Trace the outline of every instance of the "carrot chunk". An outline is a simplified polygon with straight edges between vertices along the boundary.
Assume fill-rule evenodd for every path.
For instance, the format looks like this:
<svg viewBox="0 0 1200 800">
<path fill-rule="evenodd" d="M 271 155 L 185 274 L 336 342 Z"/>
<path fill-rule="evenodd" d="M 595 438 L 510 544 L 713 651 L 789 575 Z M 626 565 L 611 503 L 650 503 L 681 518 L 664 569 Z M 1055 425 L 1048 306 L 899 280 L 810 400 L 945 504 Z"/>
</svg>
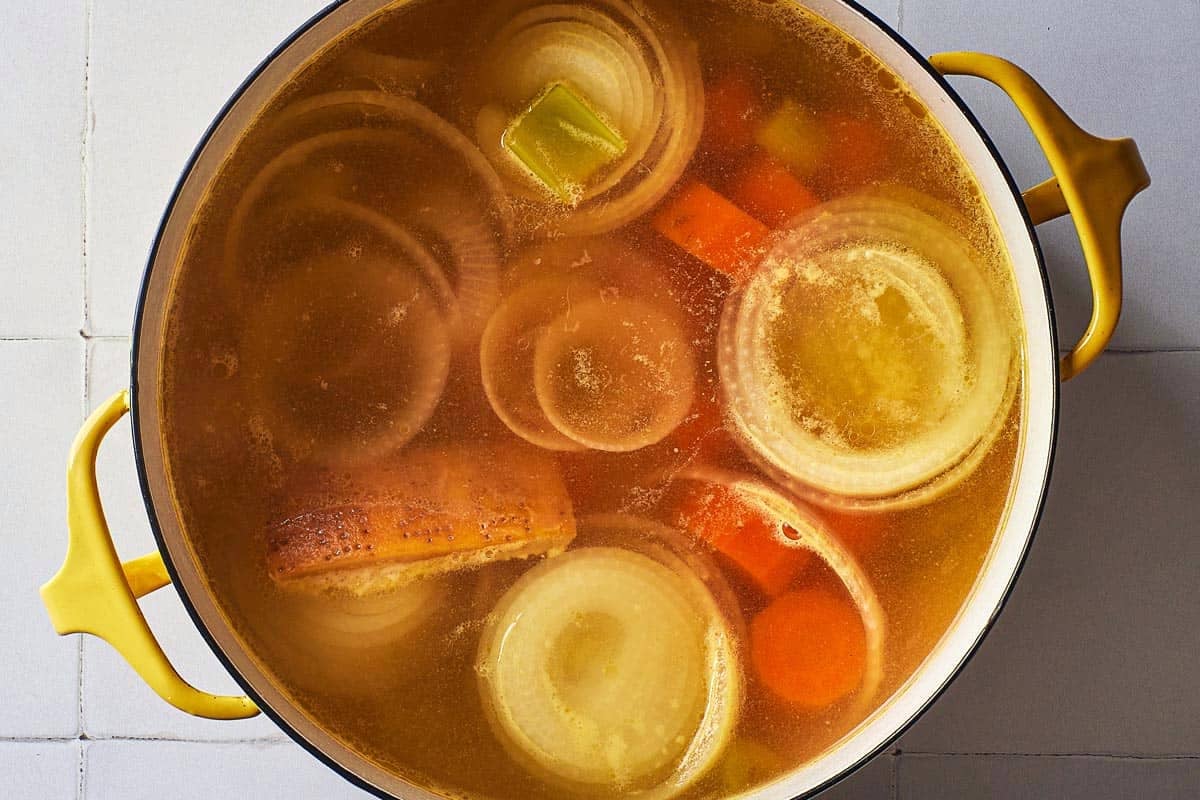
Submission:
<svg viewBox="0 0 1200 800">
<path fill-rule="evenodd" d="M 787 590 L 802 571 L 810 565 L 814 557 L 810 551 L 785 544 L 778 540 L 780 524 L 744 501 L 732 490 L 721 486 L 706 486 L 689 495 L 681 504 L 680 519 L 682 527 L 699 537 L 732 562 L 762 591 L 769 596 L 776 596 Z"/>
<path fill-rule="evenodd" d="M 705 119 L 703 135 L 703 146 L 706 151 L 728 154 L 747 149 L 754 144 L 758 111 L 758 91 L 749 73 L 743 69 L 726 73 L 707 88 L 705 95 Z"/>
<path fill-rule="evenodd" d="M 729 197 L 732 202 L 769 226 L 776 228 L 803 212 L 819 204 L 820 198 L 800 181 L 782 164 L 764 152 L 758 152 L 749 159 L 734 176 L 729 189 Z"/>
<path fill-rule="evenodd" d="M 750 622 L 750 654 L 757 677 L 776 696 L 796 706 L 812 710 L 823 708 L 849 695 L 862 681 L 866 664 L 866 634 L 861 619 L 849 599 L 823 588 L 807 588 L 785 594 L 777 598 Z"/>
<path fill-rule="evenodd" d="M 736 451 L 737 446 L 724 424 L 720 402 L 712 394 L 701 391 L 696 394 L 688 414 L 671 435 L 671 441 L 681 450 L 697 461 L 711 461 L 725 454 Z"/>
<path fill-rule="evenodd" d="M 655 215 L 651 224 L 659 233 L 711 267 L 736 279 L 744 277 L 756 266 L 763 253 L 763 246 L 770 233 L 768 227 L 746 213 L 708 186 L 697 181 L 691 181 Z"/>
</svg>

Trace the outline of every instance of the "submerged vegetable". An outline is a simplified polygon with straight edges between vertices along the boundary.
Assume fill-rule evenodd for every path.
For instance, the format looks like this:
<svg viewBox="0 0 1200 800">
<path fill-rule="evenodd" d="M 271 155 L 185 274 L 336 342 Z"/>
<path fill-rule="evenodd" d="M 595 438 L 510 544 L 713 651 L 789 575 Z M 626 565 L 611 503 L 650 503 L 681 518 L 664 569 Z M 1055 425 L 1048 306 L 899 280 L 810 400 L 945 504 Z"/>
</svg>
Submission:
<svg viewBox="0 0 1200 800">
<path fill-rule="evenodd" d="M 707 468 L 695 468 L 684 473 L 681 477 L 719 488 L 732 494 L 740 504 L 774 523 L 770 530 L 777 544 L 813 554 L 824 562 L 843 585 L 858 615 L 865 638 L 861 668 L 851 673 L 854 679 L 844 693 L 854 691 L 856 707 L 866 710 L 874 700 L 883 676 L 884 638 L 884 614 L 872 584 L 854 556 L 818 517 L 770 487 L 753 478 L 730 472 Z M 767 654 L 771 668 L 775 666 L 775 652 Z M 794 601 L 785 601 L 779 608 L 787 610 Z M 776 617 L 768 617 L 766 624 L 774 625 Z"/>
<path fill-rule="evenodd" d="M 789 533 L 783 522 L 770 516 L 746 501 L 735 491 L 719 484 L 711 484 L 690 491 L 679 509 L 680 525 L 730 560 L 752 581 L 759 590 L 772 597 L 786 591 L 813 560 L 813 552 L 784 543 Z"/>
<path fill-rule="evenodd" d="M 506 241 L 512 229 L 512 209 L 500 178 L 478 149 L 451 124 L 411 98 L 379 91 L 347 90 L 323 93 L 293 102 L 272 118 L 271 127 L 278 150 L 255 174 L 240 194 L 225 233 L 223 277 L 232 288 L 242 278 L 264 279 L 256 260 L 278 261 L 278 250 L 288 248 L 296 234 L 287 225 L 287 210 L 298 200 L 323 196 L 354 204 L 386 220 L 406 198 L 418 193 L 428 197 L 455 191 L 461 199 L 453 210 L 459 217 L 469 215 L 486 225 L 498 242 Z M 437 179 L 424 185 L 398 185 L 377 168 L 368 166 L 388 152 L 395 163 L 430 161 L 444 165 Z M 264 252 L 274 256 L 255 259 L 255 252 Z"/>
<path fill-rule="evenodd" d="M 730 737 L 737 711 L 739 675 L 732 639 L 709 591 L 682 563 L 666 563 L 646 555 L 613 547 L 586 547 L 545 562 L 524 575 L 501 601 L 481 639 L 477 668 L 484 705 L 496 732 L 514 757 L 539 774 L 576 790 L 622 790 L 634 797 L 665 798 L 681 792 L 710 768 Z"/>
<path fill-rule="evenodd" d="M 451 585 L 446 577 L 416 581 L 392 590 L 363 596 L 343 592 L 312 594 L 304 592 L 289 592 L 282 597 L 276 607 L 280 626 L 290 626 L 297 633 L 287 638 L 287 645 L 298 652 L 303 666 L 299 673 L 307 690 L 340 695 L 364 695 L 383 690 L 419 676 L 421 671 L 413 667 L 419 647 L 419 636 L 446 601 Z"/>
<path fill-rule="evenodd" d="M 417 270 L 402 262 L 360 261 L 349 265 L 345 259 L 329 259 L 298 265 L 263 298 L 242 336 L 242 369 L 252 378 L 257 407 L 271 410 L 268 431 L 275 445 L 292 458 L 339 466 L 365 463 L 401 447 L 419 432 L 436 409 L 449 376 L 450 332 L 438 297 L 426 286 Z"/>
<path fill-rule="evenodd" d="M 587 446 L 565 435 L 547 419 L 537 396 L 533 377 L 536 342 L 547 325 L 570 309 L 573 303 L 599 294 L 601 288 L 587 279 L 552 276 L 525 285 L 506 299 L 489 321 L 482 338 L 480 350 L 480 364 L 484 391 L 494 412 L 513 432 L 530 443 L 552 450 L 584 450 Z"/>
<path fill-rule="evenodd" d="M 653 217 L 652 224 L 658 232 L 709 266 L 736 279 L 744 278 L 753 270 L 762 256 L 770 231 L 765 225 L 747 214 L 705 184 L 694 181 L 687 185 Z"/>
<path fill-rule="evenodd" d="M 333 590 L 354 595 L 377 594 L 428 576 L 472 568 L 498 561 L 560 552 L 576 535 L 571 503 L 555 461 L 530 448 L 459 444 L 414 450 L 354 475 L 349 486 L 325 478 L 294 494 L 283 517 L 267 531 L 267 567 L 274 582 L 294 590 L 316 592 Z"/>
<path fill-rule="evenodd" d="M 780 163 L 765 153 L 760 152 L 752 155 L 735 174 L 729 187 L 729 198 L 734 204 L 770 227 L 777 228 L 820 203 L 820 198 Z"/>
<path fill-rule="evenodd" d="M 684 171 L 700 139 L 704 109 L 704 94 L 694 45 L 663 16 L 651 25 L 644 15 L 623 0 L 600 0 L 589 4 L 525 3 L 497 30 L 484 34 L 490 44 L 481 57 L 470 91 L 478 98 L 476 131 L 480 147 L 507 176 L 510 188 L 536 206 L 522 219 L 528 230 L 575 235 L 604 232 L 626 224 L 655 205 L 670 189 Z M 569 86 L 596 116 L 583 126 L 596 132 L 599 119 L 625 143 L 622 153 L 569 193 L 574 207 L 570 214 L 556 213 L 545 205 L 545 186 L 532 181 L 528 170 L 515 168 L 500 141 L 514 119 L 554 85 Z M 601 134 L 600 138 L 614 144 L 615 137 Z M 570 115 L 582 116 L 577 106 Z"/>
<path fill-rule="evenodd" d="M 575 206 L 581 198 L 590 178 L 624 153 L 627 144 L 618 131 L 614 131 L 584 101 L 563 84 L 553 84 L 535 101 L 531 107 L 513 122 L 503 135 L 503 144 L 543 185 L 565 203 Z"/>
<path fill-rule="evenodd" d="M 789 98 L 784 100 L 780 107 L 763 121 L 756 134 L 756 142 L 776 159 L 785 164 L 802 177 L 810 177 L 820 171 L 824 165 L 828 147 L 828 137 L 820 119 L 813 111 Z"/>
<path fill-rule="evenodd" d="M 856 187 L 873 180 L 878 182 L 885 172 L 889 153 L 886 140 L 878 125 L 846 114 L 835 114 L 826 119 L 825 124 L 828 135 L 828 169 L 833 180 L 849 187 Z"/>
<path fill-rule="evenodd" d="M 745 288 L 727 302 L 721 328 L 718 361 L 732 417 L 748 452 L 789 488 L 828 505 L 909 504 L 933 498 L 965 475 L 952 469 L 995 438 L 1010 401 L 1012 341 L 972 246 L 956 231 L 912 205 L 877 196 L 848 197 L 814 209 L 779 240 Z"/>
<path fill-rule="evenodd" d="M 702 141 L 705 151 L 736 155 L 754 146 L 761 89 L 747 70 L 735 70 L 724 75 L 705 89 L 705 119 Z"/>
<path fill-rule="evenodd" d="M 862 621 L 850 602 L 827 589 L 805 588 L 780 596 L 754 618 L 750 628 L 750 655 L 757 677 L 776 695 L 788 702 L 803 708 L 818 709 L 839 701 L 855 690 L 862 681 L 867 661 L 867 643 Z"/>
<path fill-rule="evenodd" d="M 368 88 L 398 94 L 415 92 L 425 87 L 427 83 L 445 69 L 445 65 L 432 60 L 412 58 L 377 52 L 355 47 L 339 55 L 345 67 L 354 77 L 345 88 L 355 88 L 359 85 Z"/>
<path fill-rule="evenodd" d="M 549 324 L 536 341 L 533 369 L 534 386 L 541 410 L 555 428 L 572 440 L 596 450 L 632 451 L 664 439 L 685 416 L 691 403 L 696 371 L 694 354 L 679 323 L 653 306 L 637 300 L 597 297 L 572 308 Z"/>
</svg>

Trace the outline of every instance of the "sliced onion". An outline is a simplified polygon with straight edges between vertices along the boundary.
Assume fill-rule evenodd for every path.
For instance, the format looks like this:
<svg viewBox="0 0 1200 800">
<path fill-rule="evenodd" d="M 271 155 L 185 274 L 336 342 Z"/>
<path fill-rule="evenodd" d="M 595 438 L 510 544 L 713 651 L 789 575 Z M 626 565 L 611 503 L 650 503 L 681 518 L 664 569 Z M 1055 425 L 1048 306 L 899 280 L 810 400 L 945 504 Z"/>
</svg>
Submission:
<svg viewBox="0 0 1200 800">
<path fill-rule="evenodd" d="M 283 445 L 293 457 L 334 465 L 356 464 L 398 449 L 418 433 L 435 410 L 448 377 L 451 337 L 437 299 L 415 271 L 393 263 L 334 259 L 301 266 L 260 300 L 259 309 L 242 338 L 242 358 L 259 395 L 257 405 L 271 410 L 264 415 L 277 445 Z"/>
<path fill-rule="evenodd" d="M 487 160 L 480 152 L 458 129 L 423 105 L 409 98 L 378 92 L 352 90 L 327 93 L 298 101 L 287 107 L 275 118 L 274 125 L 285 128 L 309 119 L 326 120 L 330 115 L 352 113 L 360 125 L 370 123 L 379 118 L 389 123 L 410 128 L 434 140 L 444 147 L 474 175 L 490 201 L 490 209 L 497 214 L 505 232 L 510 232 L 512 223 L 511 212 L 501 180 Z"/>
<path fill-rule="evenodd" d="M 771 519 L 777 520 L 781 523 L 775 530 L 776 540 L 786 546 L 806 549 L 812 552 L 828 565 L 844 586 L 860 614 L 866 635 L 867 651 L 864 675 L 855 697 L 855 709 L 865 709 L 874 698 L 882 681 L 885 631 L 884 613 L 870 580 L 851 552 L 831 533 L 820 519 L 759 480 L 732 472 L 711 468 L 693 468 L 679 475 L 682 479 L 718 484 L 735 492 L 739 498 Z M 785 525 L 795 535 L 788 535 L 783 532 Z"/>
<path fill-rule="evenodd" d="M 544 240 L 522 250 L 507 260 L 502 278 L 502 288 L 509 293 L 528 283 L 552 276 L 558 276 L 587 279 L 601 287 L 605 299 L 614 301 L 624 298 L 634 298 L 653 303 L 663 312 L 682 319 L 684 315 L 675 296 L 674 288 L 668 277 L 670 267 L 643 247 L 615 236 L 567 237 Z"/>
<path fill-rule="evenodd" d="M 575 235 L 604 232 L 628 223 L 657 203 L 679 178 L 697 147 L 702 126 L 704 96 L 695 45 L 659 18 L 658 31 L 624 0 L 603 0 L 594 5 L 538 4 L 516 14 L 498 31 L 489 35 L 490 45 L 482 57 L 477 75 L 480 115 L 476 123 L 480 146 L 509 180 L 518 195 L 536 195 L 537 190 L 520 165 L 500 146 L 498 132 L 521 112 L 548 86 L 558 82 L 571 86 L 627 141 L 625 154 L 585 189 L 571 214 L 547 213 L 555 208 L 554 201 L 543 199 L 544 213 L 531 213 L 524 223 L 531 229 Z"/>
<path fill-rule="evenodd" d="M 572 309 L 550 323 L 537 339 L 532 374 L 537 400 L 546 418 L 563 435 L 589 448 L 612 451 L 632 451 L 663 440 L 683 420 L 690 408 L 696 376 L 695 356 L 679 323 L 649 304 L 636 300 L 595 298 Z"/>
<path fill-rule="evenodd" d="M 600 289 L 590 281 L 578 278 L 550 277 L 527 285 L 507 298 L 488 322 L 480 346 L 480 362 L 483 387 L 494 412 L 512 431 L 525 440 L 544 448 L 561 451 L 582 450 L 585 446 L 564 435 L 547 420 L 538 401 L 533 380 L 533 367 L 536 343 L 544 327 L 571 308 L 574 303 L 598 296 Z"/>
<path fill-rule="evenodd" d="M 736 595 L 724 573 L 707 552 L 696 547 L 692 536 L 670 526 L 634 513 L 617 512 L 590 514 L 579 519 L 574 545 L 578 547 L 619 547 L 649 556 L 677 570 L 695 576 L 703 583 L 719 607 L 735 640 L 744 640 L 746 634 L 745 621 Z"/>
<path fill-rule="evenodd" d="M 375 52 L 354 46 L 337 56 L 340 68 L 350 75 L 350 80 L 378 90 L 390 93 L 412 93 L 421 89 L 444 68 L 436 61 L 410 58 Z"/>
<path fill-rule="evenodd" d="M 270 131 L 286 145 L 254 175 L 238 200 L 226 232 L 223 272 L 234 289 L 246 270 L 244 259 L 245 240 L 252 234 L 261 239 L 263 230 L 250 224 L 254 215 L 271 210 L 270 198 L 292 199 L 313 194 L 339 195 L 356 191 L 355 180 L 340 179 L 337 167 L 348 152 L 366 148 L 376 160 L 391 149 L 401 159 L 440 159 L 450 168 L 458 165 L 482 192 L 467 205 L 451 210 L 462 218 L 473 214 L 494 223 L 499 240 L 506 240 L 512 232 L 512 210 L 500 178 L 485 157 L 457 129 L 425 107 L 410 98 L 374 91 L 333 91 L 293 102 L 273 118 Z M 396 202 L 414 194 L 432 195 L 449 187 L 412 184 L 388 189 L 389 196 L 354 201 L 386 214 Z M 455 189 L 462 189 L 453 169 L 446 171 L 447 179 Z"/>
<path fill-rule="evenodd" d="M 476 349 L 486 324 L 500 302 L 500 267 L 502 259 L 500 245 L 494 232 L 485 220 L 471 215 L 463 215 L 458 211 L 469 201 L 456 192 L 447 191 L 435 194 L 405 212 L 405 219 L 436 243 L 445 278 L 453 284 L 453 292 L 456 303 L 455 338 L 459 349 Z"/>
<path fill-rule="evenodd" d="M 252 232 L 259 236 L 262 232 L 250 224 L 253 214 L 260 210 L 258 206 L 273 185 L 283 177 L 304 169 L 317 155 L 326 152 L 336 152 L 345 148 L 391 146 L 395 141 L 395 135 L 380 129 L 359 128 L 333 131 L 317 135 L 294 144 L 277 155 L 260 170 L 243 191 L 235 207 L 226 231 L 223 264 L 223 276 L 231 291 L 236 291 L 244 278 L 258 279 L 264 276 L 256 273 L 246 275 L 247 266 L 244 256 L 245 239 Z M 291 197 L 302 196 L 301 191 L 289 191 Z M 300 190 L 311 188 L 303 185 Z"/>
<path fill-rule="evenodd" d="M 451 285 L 442 266 L 425 245 L 405 227 L 386 215 L 360 204 L 325 195 L 317 195 L 298 200 L 293 204 L 289 204 L 289 209 L 308 209 L 327 215 L 339 217 L 373 230 L 396 249 L 416 270 L 427 284 L 448 316 L 455 318 L 458 314 L 456 289 Z"/>
<path fill-rule="evenodd" d="M 704 585 L 682 565 L 677 569 L 649 556 L 611 546 L 576 549 L 529 570 L 501 600 L 481 638 L 477 667 L 483 701 L 496 734 L 519 762 L 546 778 L 578 792 L 611 792 L 616 788 L 632 797 L 667 798 L 682 792 L 711 767 L 731 737 L 738 713 L 740 678 L 734 644 L 717 605 Z"/>
<path fill-rule="evenodd" d="M 288 593 L 281 598 L 278 612 L 281 625 L 287 628 L 279 634 L 284 646 L 294 652 L 287 677 L 297 682 L 302 689 L 324 695 L 359 694 L 381 690 L 416 676 L 409 665 L 419 646 L 417 634 L 430 622 L 437 609 L 443 605 L 451 583 L 445 577 L 413 582 L 389 592 L 363 597 L 344 594 L 308 594 Z"/>
<path fill-rule="evenodd" d="M 744 288 L 727 301 L 719 339 L 718 363 L 732 418 L 749 453 L 788 488 L 822 504 L 873 507 L 909 505 L 935 498 L 968 474 L 959 465 L 977 463 L 974 452 L 987 448 L 999 433 L 1014 391 L 1012 326 L 1004 317 L 983 273 L 982 259 L 960 234 L 917 208 L 885 198 L 864 196 L 837 200 L 795 220 Z M 842 337 L 831 338 L 839 325 L 847 329 Z"/>
</svg>

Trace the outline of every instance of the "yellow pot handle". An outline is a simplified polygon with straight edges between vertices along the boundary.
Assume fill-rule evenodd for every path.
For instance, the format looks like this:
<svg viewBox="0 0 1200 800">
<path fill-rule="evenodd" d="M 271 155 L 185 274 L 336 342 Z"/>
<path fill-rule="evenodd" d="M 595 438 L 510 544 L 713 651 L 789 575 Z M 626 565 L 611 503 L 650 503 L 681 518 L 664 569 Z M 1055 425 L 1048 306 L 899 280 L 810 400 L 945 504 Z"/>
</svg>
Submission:
<svg viewBox="0 0 1200 800">
<path fill-rule="evenodd" d="M 129 410 L 128 391 L 121 391 L 102 404 L 86 421 L 73 443 L 69 459 L 67 493 L 69 546 L 64 564 L 56 575 L 41 588 L 41 595 L 55 629 L 59 634 L 88 633 L 105 640 L 117 650 L 151 688 L 172 705 L 192 715 L 214 719 L 239 719 L 255 716 L 260 711 L 248 697 L 214 695 L 198 690 L 179 677 L 154 637 L 138 605 L 137 599 L 171 583 L 160 553 L 156 552 L 121 564 L 118 559 L 103 512 L 96 479 L 96 459 L 102 438 Z"/>
<path fill-rule="evenodd" d="M 944 75 L 974 75 L 996 84 L 1007 93 L 1027 121 L 1045 153 L 1054 176 L 1024 193 L 1024 200 L 1033 223 L 1038 224 L 1070 213 L 1073 217 L 1088 268 L 1093 291 L 1093 309 L 1088 328 L 1061 364 L 1061 379 L 1068 380 L 1081 372 L 1102 353 L 1113 334 L 1120 314 L 1122 297 L 1121 251 L 1120 229 L 1125 209 L 1134 196 L 1150 185 L 1150 178 L 1134 141 L 1127 138 L 1114 140 L 1095 137 L 1077 126 L 1036 81 L 1018 66 L 996 56 L 970 52 L 952 52 L 931 56 L 930 63 Z"/>
</svg>

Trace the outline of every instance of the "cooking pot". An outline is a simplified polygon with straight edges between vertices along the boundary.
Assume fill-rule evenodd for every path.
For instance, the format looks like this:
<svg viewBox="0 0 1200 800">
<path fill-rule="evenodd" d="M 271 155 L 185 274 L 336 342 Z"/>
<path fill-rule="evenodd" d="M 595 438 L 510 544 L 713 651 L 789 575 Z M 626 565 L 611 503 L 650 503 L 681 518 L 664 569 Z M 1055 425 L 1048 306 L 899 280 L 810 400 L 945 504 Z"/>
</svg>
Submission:
<svg viewBox="0 0 1200 800">
<path fill-rule="evenodd" d="M 974 53 L 945 53 L 926 59 L 887 25 L 850 0 L 802 0 L 806 6 L 853 37 L 904 80 L 953 139 L 979 183 L 1009 252 L 1024 323 L 1025 391 L 1021 394 L 1023 425 L 1009 510 L 973 589 L 948 631 L 908 681 L 854 730 L 820 756 L 753 794 L 755 799 L 807 797 L 848 774 L 884 748 L 933 702 L 972 654 L 1001 609 L 1022 565 L 1042 508 L 1054 452 L 1060 381 L 1080 373 L 1102 352 L 1116 325 L 1121 305 L 1120 227 L 1126 204 L 1150 182 L 1133 141 L 1100 139 L 1080 130 L 1026 72 L 1000 58 Z M 369 762 L 313 722 L 270 679 L 224 617 L 203 578 L 168 485 L 160 402 L 166 309 L 193 218 L 219 168 L 247 125 L 299 68 L 334 39 L 390 6 L 389 0 L 346 0 L 331 5 L 290 37 L 247 79 L 207 131 L 183 172 L 159 228 L 141 286 L 134 327 L 131 385 L 100 406 L 84 425 L 71 450 L 68 478 L 69 549 L 62 570 L 42 588 L 42 597 L 59 634 L 89 633 L 107 640 L 163 699 L 188 713 L 216 719 L 239 719 L 265 712 L 296 741 L 350 781 L 380 796 L 410 800 L 435 797 Z M 130 409 L 138 475 L 159 551 L 122 564 L 117 558 L 101 508 L 95 474 L 96 452 L 105 433 Z M 997 84 L 1011 96 L 1040 141 L 1055 175 L 1022 195 L 988 137 L 943 75 L 975 75 Z M 136 600 L 171 582 L 210 646 L 247 693 L 240 697 L 214 696 L 182 681 L 155 640 Z M 1073 217 L 1087 262 L 1094 297 L 1091 323 L 1060 363 L 1047 279 L 1033 226 L 1068 213 Z"/>
</svg>

